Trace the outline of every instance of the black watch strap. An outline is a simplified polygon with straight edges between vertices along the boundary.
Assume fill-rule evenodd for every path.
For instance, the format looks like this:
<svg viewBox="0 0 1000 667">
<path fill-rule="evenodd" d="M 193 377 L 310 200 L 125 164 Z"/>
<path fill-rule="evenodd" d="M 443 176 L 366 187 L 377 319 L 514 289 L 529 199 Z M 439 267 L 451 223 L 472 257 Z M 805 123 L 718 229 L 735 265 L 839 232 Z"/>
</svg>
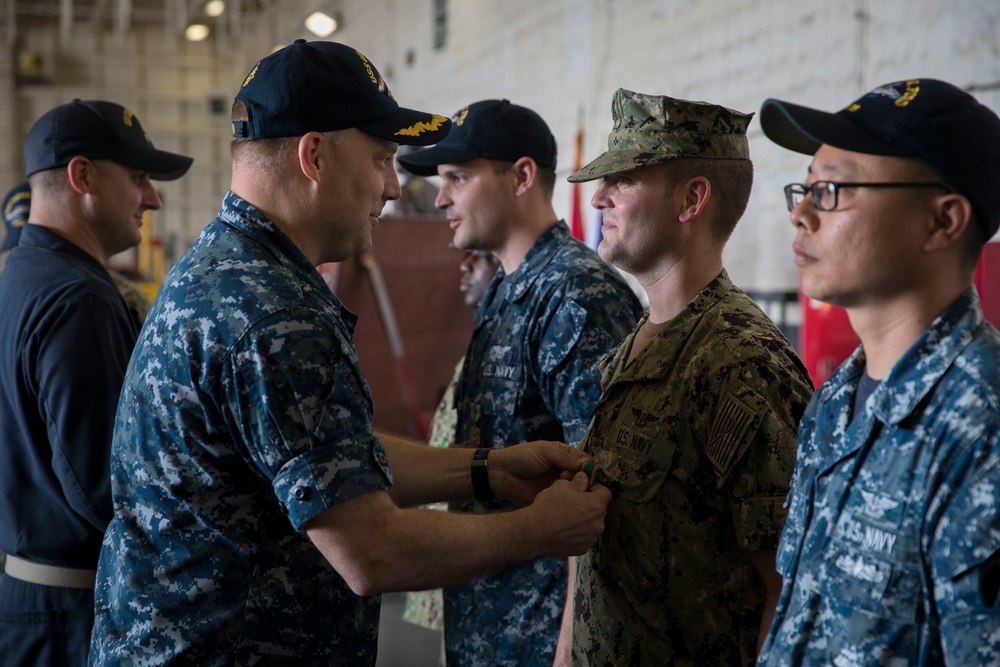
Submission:
<svg viewBox="0 0 1000 667">
<path fill-rule="evenodd" d="M 492 450 L 489 448 L 478 448 L 474 453 L 471 465 L 471 474 L 472 484 L 476 500 L 483 501 L 494 500 L 495 496 L 490 485 L 488 471 L 487 457 Z"/>
</svg>

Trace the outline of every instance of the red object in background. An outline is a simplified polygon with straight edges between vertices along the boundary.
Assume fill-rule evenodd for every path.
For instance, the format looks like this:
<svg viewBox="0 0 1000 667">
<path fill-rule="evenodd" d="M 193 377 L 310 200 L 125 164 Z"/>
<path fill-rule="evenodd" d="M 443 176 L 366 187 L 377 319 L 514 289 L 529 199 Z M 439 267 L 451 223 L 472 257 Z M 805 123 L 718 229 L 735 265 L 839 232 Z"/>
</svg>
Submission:
<svg viewBox="0 0 1000 667">
<path fill-rule="evenodd" d="M 802 306 L 802 323 L 800 333 L 800 350 L 802 358 L 816 387 L 826 381 L 834 371 L 857 347 L 859 340 L 851 327 L 847 314 L 842 308 L 811 300 L 800 292 L 800 302 Z M 974 284 L 980 296 L 985 318 L 1000 329 L 1000 242 L 986 244 L 974 277 Z"/>
<path fill-rule="evenodd" d="M 372 252 L 377 256 L 406 356 L 406 369 L 416 393 L 421 415 L 419 420 L 414 418 L 409 388 L 403 389 L 393 351 L 373 290 L 369 272 L 357 261 L 346 261 L 336 265 L 324 265 L 320 272 L 347 309 L 359 316 L 354 336 L 358 359 L 374 401 L 373 427 L 403 435 L 414 421 L 424 430 L 452 377 L 455 365 L 465 352 L 473 330 L 472 309 L 465 305 L 458 287 L 459 265 L 465 254 L 448 248 L 453 235 L 444 219 L 431 217 L 397 218 L 385 216 L 374 232 Z"/>
<path fill-rule="evenodd" d="M 842 308 L 810 299 L 800 291 L 800 302 L 802 306 L 802 322 L 800 332 L 800 351 L 803 360 L 816 388 L 830 377 L 836 369 L 856 348 L 860 341 L 851 326 L 846 311 Z"/>
<path fill-rule="evenodd" d="M 570 230 L 575 239 L 586 242 L 585 234 L 583 224 L 583 217 L 581 201 L 581 183 L 573 183 L 571 186 L 571 209 Z M 583 150 L 583 131 L 581 126 L 576 135 L 575 141 L 576 149 L 574 167 L 574 173 L 582 168 L 583 164 L 582 160 Z"/>
<path fill-rule="evenodd" d="M 1000 241 L 986 244 L 974 277 L 974 283 L 978 291 L 982 304 L 985 318 L 1000 329 Z"/>
</svg>

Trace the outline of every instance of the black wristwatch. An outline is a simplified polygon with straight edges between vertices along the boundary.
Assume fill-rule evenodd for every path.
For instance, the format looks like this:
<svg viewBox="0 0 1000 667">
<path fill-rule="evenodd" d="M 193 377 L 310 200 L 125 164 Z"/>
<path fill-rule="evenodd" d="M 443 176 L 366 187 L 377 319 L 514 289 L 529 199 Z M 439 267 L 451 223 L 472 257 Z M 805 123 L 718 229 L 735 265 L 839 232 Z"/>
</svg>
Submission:
<svg viewBox="0 0 1000 667">
<path fill-rule="evenodd" d="M 472 484 L 476 500 L 483 501 L 493 500 L 495 497 L 489 481 L 487 457 L 492 450 L 491 448 L 478 448 L 474 453 L 471 464 L 471 474 Z"/>
</svg>

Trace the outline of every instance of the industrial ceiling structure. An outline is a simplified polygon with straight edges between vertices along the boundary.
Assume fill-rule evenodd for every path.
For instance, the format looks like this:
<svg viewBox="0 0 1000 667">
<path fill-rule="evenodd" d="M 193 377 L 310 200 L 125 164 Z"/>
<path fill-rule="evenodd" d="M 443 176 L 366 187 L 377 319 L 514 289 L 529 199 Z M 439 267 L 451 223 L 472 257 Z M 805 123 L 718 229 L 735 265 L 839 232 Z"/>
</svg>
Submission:
<svg viewBox="0 0 1000 667">
<path fill-rule="evenodd" d="M 275 5 L 280 4 L 280 0 L 0 0 L 0 39 L 10 46 L 16 44 L 20 32 L 37 23 L 58 24 L 60 36 L 67 42 L 74 31 L 110 32 L 114 35 L 125 36 L 136 24 L 161 25 L 167 33 L 182 39 L 204 39 L 210 35 L 220 39 L 235 39 Z M 203 27 L 193 32 L 188 32 L 192 26 Z M 310 3 L 300 2 L 300 6 L 305 9 Z"/>
</svg>

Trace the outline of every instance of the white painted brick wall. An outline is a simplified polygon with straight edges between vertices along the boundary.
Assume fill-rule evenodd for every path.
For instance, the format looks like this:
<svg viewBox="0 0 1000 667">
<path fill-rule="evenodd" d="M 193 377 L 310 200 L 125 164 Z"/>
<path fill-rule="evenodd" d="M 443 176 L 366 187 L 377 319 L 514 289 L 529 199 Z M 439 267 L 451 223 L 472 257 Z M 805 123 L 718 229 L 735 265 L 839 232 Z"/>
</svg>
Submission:
<svg viewBox="0 0 1000 667">
<path fill-rule="evenodd" d="M 228 128 L 206 118 L 203 96 L 213 91 L 231 100 L 249 67 L 277 46 L 307 34 L 301 20 L 317 7 L 338 13 L 343 27 L 331 37 L 362 50 L 381 69 L 400 103 L 449 115 L 471 101 L 502 96 L 537 110 L 551 126 L 560 147 L 559 181 L 554 195 L 557 212 L 568 217 L 571 191 L 564 177 L 571 172 L 578 118 L 583 116 L 587 162 L 603 151 L 611 125 L 610 100 L 616 87 L 714 102 L 745 111 L 756 111 L 768 96 L 834 111 L 879 83 L 918 76 L 943 78 L 961 86 L 979 87 L 978 98 L 1000 110 L 1000 0 L 448 0 L 448 41 L 444 50 L 433 50 L 433 0 L 274 0 L 270 12 L 238 44 L 177 44 L 161 30 L 136 30 L 123 42 L 74 31 L 72 44 L 59 48 L 55 29 L 30 35 L 33 48 L 59 58 L 61 77 L 50 86 L 19 88 L 16 115 L 20 143 L 33 117 L 72 96 L 105 97 L 133 105 L 159 146 L 197 156 L 192 176 L 163 188 L 171 203 L 161 216 L 164 229 L 186 244 L 214 214 L 228 182 Z M 798 282 L 789 247 L 793 235 L 780 187 L 803 178 L 809 158 L 781 150 L 765 139 L 755 121 L 749 131 L 757 175 L 751 203 L 728 248 L 727 263 L 735 281 L 752 290 L 793 290 Z M 17 156 L 21 146 L 8 147 L 11 115 L 0 112 L 0 151 Z M 587 202 L 595 186 L 583 186 Z"/>
<path fill-rule="evenodd" d="M 196 157 L 193 167 L 182 180 L 155 183 L 165 204 L 162 210 L 153 213 L 155 232 L 168 247 L 177 251 L 167 261 L 175 260 L 216 214 L 222 195 L 228 186 L 230 172 L 227 144 L 230 133 L 228 104 L 245 69 L 241 62 L 233 74 L 233 56 L 217 52 L 214 42 L 190 43 L 166 35 L 162 26 L 137 25 L 123 38 L 82 23 L 74 27 L 65 43 L 60 39 L 56 25 L 22 25 L 17 46 L 41 52 L 52 75 L 49 82 L 18 85 L 11 110 L 17 127 L 9 141 L 0 136 L 0 154 L 15 176 L 0 184 L 8 189 L 23 178 L 23 140 L 36 119 L 51 108 L 76 98 L 113 100 L 133 110 L 158 148 Z M 223 118 L 210 117 L 206 95 L 219 89 L 224 78 L 228 110 Z M 125 263 L 131 262 L 132 250 L 114 260 Z"/>
<path fill-rule="evenodd" d="M 469 101 L 502 96 L 537 110 L 551 126 L 560 146 L 560 181 L 555 193 L 557 213 L 569 215 L 570 190 L 564 179 L 572 167 L 573 143 L 581 107 L 585 126 L 585 160 L 594 159 L 605 147 L 610 124 L 610 99 L 616 87 L 714 102 L 745 111 L 758 111 L 765 98 L 774 97 L 836 111 L 877 84 L 916 76 L 941 78 L 962 86 L 995 86 L 975 93 L 987 106 L 1000 108 L 1000 0 L 565 0 L 450 0 L 448 44 L 441 52 L 432 50 L 433 0 L 346 0 L 336 3 L 345 21 L 336 38 L 359 48 L 384 71 L 391 72 L 390 84 L 400 103 L 449 115 Z M 789 248 L 793 235 L 780 189 L 785 183 L 804 179 L 808 159 L 771 145 L 754 121 L 749 134 L 757 175 L 751 203 L 728 248 L 727 263 L 735 281 L 753 290 L 794 290 L 798 280 Z M 410 49 L 416 57 L 411 67 L 403 60 Z M 584 188 L 587 200 L 593 191 L 593 185 Z"/>
</svg>

